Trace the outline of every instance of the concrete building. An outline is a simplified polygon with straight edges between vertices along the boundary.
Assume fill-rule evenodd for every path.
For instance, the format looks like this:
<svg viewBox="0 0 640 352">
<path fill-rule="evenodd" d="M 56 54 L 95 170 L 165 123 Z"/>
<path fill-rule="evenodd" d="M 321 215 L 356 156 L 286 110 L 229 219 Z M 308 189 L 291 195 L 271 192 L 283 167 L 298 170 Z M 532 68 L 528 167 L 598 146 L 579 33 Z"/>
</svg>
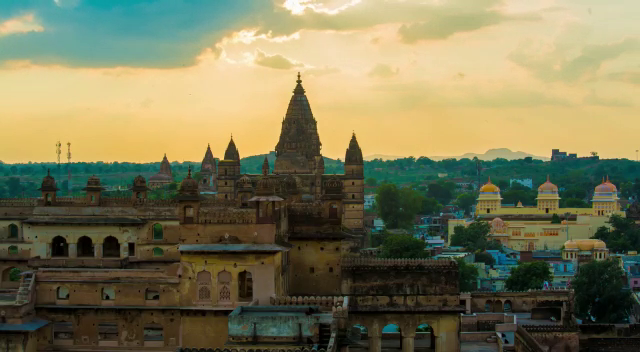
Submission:
<svg viewBox="0 0 640 352">
<path fill-rule="evenodd" d="M 519 184 L 530 189 L 533 189 L 533 181 L 531 178 L 527 178 L 525 179 L 510 179 L 510 186 L 513 186 L 514 182 L 515 183 Z"/>
</svg>

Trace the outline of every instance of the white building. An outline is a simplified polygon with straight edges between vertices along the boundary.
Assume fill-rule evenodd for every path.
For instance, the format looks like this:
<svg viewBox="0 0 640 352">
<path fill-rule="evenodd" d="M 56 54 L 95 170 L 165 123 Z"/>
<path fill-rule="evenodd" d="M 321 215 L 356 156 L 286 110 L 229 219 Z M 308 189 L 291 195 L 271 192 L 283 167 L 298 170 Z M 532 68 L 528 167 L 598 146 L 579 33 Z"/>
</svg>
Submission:
<svg viewBox="0 0 640 352">
<path fill-rule="evenodd" d="M 517 183 L 530 189 L 533 189 L 533 180 L 530 178 L 526 178 L 528 179 L 510 179 L 510 186 L 511 186 L 515 183 Z"/>
<path fill-rule="evenodd" d="M 374 207 L 375 203 L 375 194 L 366 194 L 368 195 L 364 195 L 364 209 L 371 209 Z"/>
</svg>

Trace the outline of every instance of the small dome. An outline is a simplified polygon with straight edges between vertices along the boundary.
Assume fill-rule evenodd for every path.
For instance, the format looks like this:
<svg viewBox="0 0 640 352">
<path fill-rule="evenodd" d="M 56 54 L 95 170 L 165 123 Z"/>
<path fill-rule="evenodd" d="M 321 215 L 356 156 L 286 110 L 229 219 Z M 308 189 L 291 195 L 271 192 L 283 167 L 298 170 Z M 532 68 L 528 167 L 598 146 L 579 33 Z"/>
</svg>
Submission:
<svg viewBox="0 0 640 352">
<path fill-rule="evenodd" d="M 502 228 L 504 225 L 505 224 L 503 220 L 497 217 L 491 221 L 491 226 L 494 228 L 498 228 L 496 227 Z"/>
<path fill-rule="evenodd" d="M 564 245 L 565 249 L 578 249 L 578 246 L 576 242 L 572 240 L 568 240 L 570 241 L 566 241 Z"/>
<path fill-rule="evenodd" d="M 539 186 L 538 191 L 540 193 L 558 193 L 558 187 L 554 184 L 550 182 L 549 176 L 547 176 L 547 180 L 543 184 Z"/>
<path fill-rule="evenodd" d="M 252 184 L 251 180 L 247 175 L 243 175 L 237 182 L 239 188 L 252 188 Z"/>
<path fill-rule="evenodd" d="M 596 249 L 606 249 L 606 243 L 600 240 L 596 240 L 596 241 L 593 248 Z"/>
<path fill-rule="evenodd" d="M 180 192 L 183 193 L 196 193 L 197 195 L 198 191 L 199 185 L 197 181 L 191 177 L 191 169 L 189 166 L 187 177 L 182 180 L 180 188 Z"/>
<path fill-rule="evenodd" d="M 97 176 L 93 175 L 88 179 L 87 183 L 87 187 L 99 187 L 101 186 L 101 182 L 99 178 Z"/>
<path fill-rule="evenodd" d="M 617 192 L 617 188 L 614 184 L 610 182 L 608 176 L 607 177 L 606 182 L 603 178 L 603 182 L 600 185 L 596 186 L 595 191 L 597 193 L 612 193 Z"/>
<path fill-rule="evenodd" d="M 139 175 L 134 178 L 134 186 L 146 186 L 146 179 L 141 175 Z"/>
<path fill-rule="evenodd" d="M 42 181 L 40 190 L 45 191 L 56 191 L 57 189 L 55 179 L 50 175 L 50 171 L 48 168 L 47 173 L 48 174 L 44 177 Z"/>
<path fill-rule="evenodd" d="M 499 187 L 498 187 L 491 182 L 490 177 L 488 181 L 488 182 L 480 188 L 479 192 L 482 193 L 500 193 L 500 191 Z"/>
<path fill-rule="evenodd" d="M 267 176 L 262 176 L 258 181 L 256 187 L 256 194 L 259 195 L 263 196 L 274 195 L 275 193 L 275 189 L 276 183 L 272 179 Z"/>
</svg>

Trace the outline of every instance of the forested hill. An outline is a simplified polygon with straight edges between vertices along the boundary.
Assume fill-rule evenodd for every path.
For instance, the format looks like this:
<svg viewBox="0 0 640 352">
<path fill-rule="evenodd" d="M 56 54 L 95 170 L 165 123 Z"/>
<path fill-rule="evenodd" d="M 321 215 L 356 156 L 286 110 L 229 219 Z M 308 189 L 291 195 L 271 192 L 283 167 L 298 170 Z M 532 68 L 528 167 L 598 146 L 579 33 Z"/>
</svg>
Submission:
<svg viewBox="0 0 640 352">
<path fill-rule="evenodd" d="M 545 162 L 528 158 L 516 160 L 497 159 L 490 161 L 478 161 L 467 159 L 449 159 L 435 161 L 425 157 L 409 158 L 384 161 L 378 159 L 365 162 L 365 175 L 371 185 L 385 181 L 402 185 L 412 185 L 428 183 L 436 179 L 447 180 L 485 182 L 488 177 L 498 184 L 506 182 L 511 178 L 531 178 L 535 187 L 545 181 L 547 173 L 555 184 L 562 188 L 577 186 L 581 188 L 589 188 L 598 184 L 608 174 L 613 183 L 620 185 L 626 182 L 633 182 L 640 177 L 640 163 L 626 159 L 606 159 L 602 160 L 580 159 L 551 162 Z M 8 164 L 0 163 L 0 197 L 27 195 L 32 196 L 37 195 L 37 189 L 48 168 L 57 180 L 60 188 L 66 187 L 67 171 L 66 165 L 62 165 L 59 172 L 55 163 L 42 163 Z M 73 188 L 82 187 L 90 175 L 98 175 L 106 187 L 128 186 L 136 175 L 141 174 L 148 178 L 159 170 L 160 163 L 94 162 L 90 163 L 73 163 L 71 167 Z M 241 162 L 243 173 L 260 173 L 265 154 L 243 158 Z M 180 181 L 185 175 L 190 164 L 196 173 L 201 166 L 199 162 L 172 162 L 172 169 L 175 180 Z M 339 174 L 343 172 L 343 163 L 339 160 L 325 158 L 325 169 L 328 174 Z M 276 160 L 273 152 L 267 155 L 272 169 Z M 21 191 L 16 190 L 16 185 L 21 185 Z"/>
</svg>

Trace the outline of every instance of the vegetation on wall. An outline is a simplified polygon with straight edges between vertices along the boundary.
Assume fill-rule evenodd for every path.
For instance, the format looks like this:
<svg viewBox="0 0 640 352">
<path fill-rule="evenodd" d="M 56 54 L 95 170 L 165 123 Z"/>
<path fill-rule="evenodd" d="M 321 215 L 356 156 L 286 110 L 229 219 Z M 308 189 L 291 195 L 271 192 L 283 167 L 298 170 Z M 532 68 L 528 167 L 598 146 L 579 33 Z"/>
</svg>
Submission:
<svg viewBox="0 0 640 352">
<path fill-rule="evenodd" d="M 535 261 L 537 262 L 521 263 L 516 267 L 512 269 L 510 277 L 505 282 L 507 289 L 513 291 L 526 291 L 531 289 L 538 290 L 542 289 L 545 281 L 550 282 L 553 276 L 549 264 L 543 261 Z"/>
</svg>

